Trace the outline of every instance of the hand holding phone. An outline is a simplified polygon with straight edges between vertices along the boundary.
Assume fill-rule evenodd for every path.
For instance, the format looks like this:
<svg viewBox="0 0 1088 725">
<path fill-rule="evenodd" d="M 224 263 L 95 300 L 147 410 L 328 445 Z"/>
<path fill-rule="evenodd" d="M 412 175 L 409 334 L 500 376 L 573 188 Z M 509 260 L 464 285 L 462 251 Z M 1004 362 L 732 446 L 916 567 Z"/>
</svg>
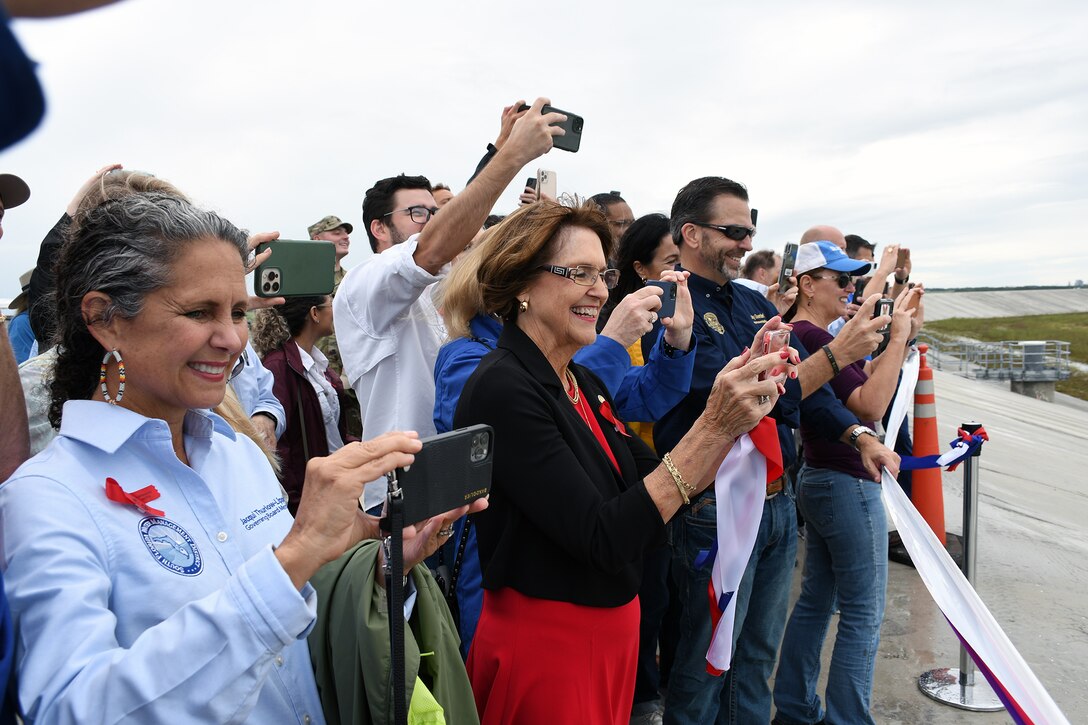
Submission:
<svg viewBox="0 0 1088 725">
<path fill-rule="evenodd" d="M 556 108 L 550 105 L 544 105 L 541 110 L 542 116 L 551 113 L 559 113 L 566 116 L 566 120 L 552 125 L 558 126 L 564 130 L 564 135 L 553 137 L 553 147 L 572 152 L 579 151 L 584 121 L 581 116 Z M 530 106 L 522 105 L 518 111 L 528 110 Z"/>
<path fill-rule="evenodd" d="M 415 523 L 468 504 L 488 494 L 490 488 L 493 457 L 493 429 L 486 425 L 475 425 L 422 439 L 422 451 L 415 454 L 415 461 L 410 467 L 396 470 L 397 481 L 403 492 L 404 520 L 406 524 Z M 388 529 L 388 521 L 384 516 L 381 523 L 383 529 Z"/>
<path fill-rule="evenodd" d="M 671 281 L 647 280 L 645 284 L 648 286 L 656 287 L 662 290 L 661 301 L 661 306 L 657 311 L 658 319 L 674 317 L 675 313 L 677 294 L 677 284 Z"/>
<path fill-rule="evenodd" d="M 276 297 L 331 295 L 334 287 L 335 255 L 335 243 L 316 240 L 276 240 L 259 244 L 256 249 L 257 256 L 270 248 L 274 250 L 273 255 L 257 266 L 254 272 L 254 294 L 263 298 Z"/>
<path fill-rule="evenodd" d="M 765 332 L 763 336 L 763 355 L 779 352 L 789 346 L 790 336 L 790 331 L 786 329 L 779 329 Z M 759 372 L 758 381 L 766 380 L 768 376 L 768 371 Z"/>
</svg>

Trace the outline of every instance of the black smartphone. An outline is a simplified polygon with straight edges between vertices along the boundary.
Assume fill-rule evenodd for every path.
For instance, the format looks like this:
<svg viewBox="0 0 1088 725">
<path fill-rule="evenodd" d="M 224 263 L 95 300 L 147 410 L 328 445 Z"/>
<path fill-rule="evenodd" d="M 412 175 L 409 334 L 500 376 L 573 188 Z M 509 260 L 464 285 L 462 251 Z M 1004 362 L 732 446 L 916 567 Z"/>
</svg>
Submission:
<svg viewBox="0 0 1088 725">
<path fill-rule="evenodd" d="M 584 122 L 583 117 L 546 104 L 541 110 L 542 115 L 554 112 L 563 114 L 567 117 L 563 123 L 554 124 L 564 129 L 565 135 L 553 137 L 553 144 L 555 148 L 571 152 L 579 151 Z M 518 111 L 528 110 L 530 106 L 523 104 Z"/>
<path fill-rule="evenodd" d="M 525 185 L 525 187 L 530 188 L 535 190 L 537 187 L 537 178 L 534 176 L 527 178 Z"/>
<path fill-rule="evenodd" d="M 256 252 L 258 254 L 270 247 L 273 251 L 271 257 L 254 270 L 254 294 L 259 297 L 319 296 L 331 294 L 334 288 L 335 246 L 332 242 L 316 240 L 289 240 L 280 239 L 258 245 Z"/>
<path fill-rule="evenodd" d="M 790 287 L 789 279 L 794 273 L 799 245 L 795 243 L 787 243 L 782 255 L 782 261 L 778 280 L 779 290 L 779 295 Z"/>
<path fill-rule="evenodd" d="M 880 316 L 885 315 L 892 316 L 894 305 L 894 300 L 890 298 L 880 298 L 874 306 L 873 317 L 874 319 Z M 881 354 L 887 347 L 890 340 L 890 335 L 891 323 L 889 322 L 877 330 L 882 336 L 881 342 L 873 353 L 874 356 Z"/>
<path fill-rule="evenodd" d="M 397 480 L 403 492 L 404 524 L 412 524 L 467 504 L 488 494 L 491 483 L 494 433 L 490 426 L 480 424 L 424 438 L 422 450 L 415 455 L 415 461 L 408 469 L 396 469 Z M 383 530 L 388 530 L 388 519 L 383 517 L 381 523 Z"/>
<path fill-rule="evenodd" d="M 645 285 L 657 287 L 663 290 L 661 297 L 661 307 L 657 312 L 658 318 L 670 318 L 674 316 L 675 312 L 677 289 L 677 283 L 669 281 L 648 280 Z"/>
</svg>

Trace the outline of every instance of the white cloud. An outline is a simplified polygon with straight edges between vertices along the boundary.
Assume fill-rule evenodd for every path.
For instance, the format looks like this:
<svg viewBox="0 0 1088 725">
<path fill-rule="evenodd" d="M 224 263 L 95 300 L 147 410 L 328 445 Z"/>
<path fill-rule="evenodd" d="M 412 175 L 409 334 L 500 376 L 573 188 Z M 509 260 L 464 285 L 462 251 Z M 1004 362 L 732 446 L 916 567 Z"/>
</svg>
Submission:
<svg viewBox="0 0 1088 725">
<path fill-rule="evenodd" d="M 859 3 L 596 3 L 554 2 L 541 9 L 501 2 L 400 4 L 320 3 L 131 0 L 64 20 L 17 22 L 14 30 L 40 64 L 49 104 L 48 119 L 32 137 L 0 156 L 0 170 L 21 174 L 33 187 L 32 201 L 7 215 L 0 297 L 14 295 L 17 275 L 34 264 L 37 244 L 84 178 L 109 161 L 158 173 L 243 226 L 301 236 L 307 224 L 331 212 L 359 225 L 361 196 L 375 179 L 400 172 L 422 173 L 460 189 L 496 131 L 502 105 L 541 93 L 587 119 L 581 153 L 552 152 L 538 164 L 556 171 L 561 190 L 587 194 L 619 188 L 637 213 L 668 210 L 677 188 L 695 176 L 718 173 L 746 183 L 761 214 L 757 246 L 780 246 L 814 223 L 832 223 L 878 243 L 901 242 L 915 249 L 916 276 L 938 286 L 1061 283 L 1088 276 L 1082 221 L 1088 216 L 1086 115 L 1088 56 L 1082 38 L 1088 6 L 1072 2 L 1038 6 L 924 2 L 893 6 Z M 535 163 L 507 190 L 498 208 L 511 209 L 522 177 L 533 174 Z M 355 249 L 366 249 L 365 234 L 357 230 Z"/>
</svg>

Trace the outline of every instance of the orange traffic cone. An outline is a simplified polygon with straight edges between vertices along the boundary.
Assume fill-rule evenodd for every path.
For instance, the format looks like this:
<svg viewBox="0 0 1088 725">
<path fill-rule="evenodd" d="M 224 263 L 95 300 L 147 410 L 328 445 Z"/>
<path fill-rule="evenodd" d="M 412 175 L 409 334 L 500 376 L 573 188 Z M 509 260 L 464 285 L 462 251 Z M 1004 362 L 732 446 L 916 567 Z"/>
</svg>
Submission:
<svg viewBox="0 0 1088 725">
<path fill-rule="evenodd" d="M 919 345 L 920 365 L 915 393 L 913 455 L 919 457 L 933 455 L 940 455 L 932 368 L 928 366 L 926 358 L 928 345 Z M 926 521 L 942 544 L 946 545 L 942 480 L 942 468 L 914 470 L 912 477 L 912 501 L 917 510 Z"/>
</svg>

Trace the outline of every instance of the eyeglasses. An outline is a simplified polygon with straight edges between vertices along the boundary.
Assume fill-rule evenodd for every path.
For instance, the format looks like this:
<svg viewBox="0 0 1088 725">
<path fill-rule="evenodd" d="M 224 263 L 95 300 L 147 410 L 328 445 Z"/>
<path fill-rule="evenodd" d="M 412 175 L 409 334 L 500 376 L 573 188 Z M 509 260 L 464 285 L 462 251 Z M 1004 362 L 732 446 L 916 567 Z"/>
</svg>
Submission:
<svg viewBox="0 0 1088 725">
<path fill-rule="evenodd" d="M 741 241 L 748 237 L 754 238 L 757 230 L 755 228 L 742 225 L 718 225 L 701 222 L 691 222 L 694 224 L 706 228 L 717 230 L 733 241 Z"/>
<path fill-rule="evenodd" d="M 412 221 L 418 224 L 424 224 L 428 222 L 431 217 L 439 211 L 438 207 L 411 206 L 403 209 L 394 210 L 383 215 L 388 216 L 400 212 L 407 212 L 410 216 Z"/>
<path fill-rule="evenodd" d="M 854 277 L 850 274 L 845 272 L 841 272 L 834 276 L 808 275 L 814 279 L 827 279 L 835 281 L 840 289 L 844 289 L 850 285 L 854 281 Z"/>
<path fill-rule="evenodd" d="M 559 276 L 568 278 L 576 284 L 589 287 L 594 285 L 600 276 L 609 290 L 613 289 L 618 283 L 620 275 L 620 269 L 608 269 L 601 271 L 590 265 L 578 265 L 574 267 L 565 267 L 553 265 L 542 265 L 539 269 L 546 271 Z"/>
<path fill-rule="evenodd" d="M 608 223 L 613 227 L 623 230 L 625 230 L 629 227 L 634 223 L 634 219 L 612 219 Z"/>
</svg>

